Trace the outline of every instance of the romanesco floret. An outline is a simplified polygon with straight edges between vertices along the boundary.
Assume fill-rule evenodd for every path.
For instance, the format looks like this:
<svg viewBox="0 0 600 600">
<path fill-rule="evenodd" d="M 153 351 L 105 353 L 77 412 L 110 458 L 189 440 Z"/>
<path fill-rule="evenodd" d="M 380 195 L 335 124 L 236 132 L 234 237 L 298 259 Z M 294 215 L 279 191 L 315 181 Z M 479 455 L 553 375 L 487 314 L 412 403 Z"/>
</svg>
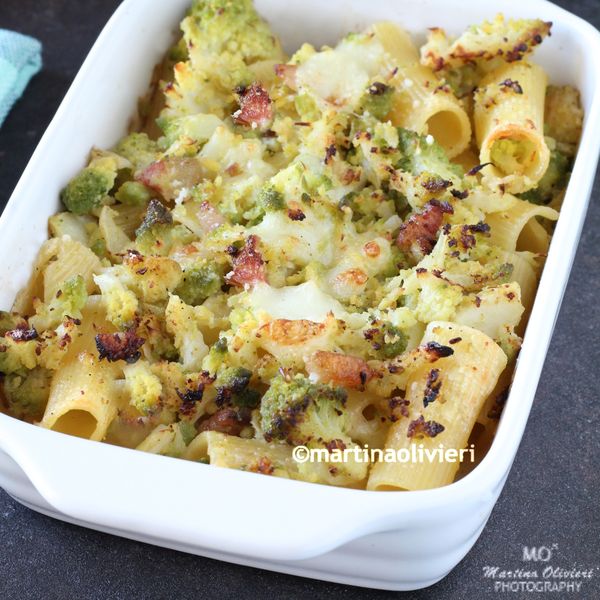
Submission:
<svg viewBox="0 0 600 600">
<path fill-rule="evenodd" d="M 182 281 L 174 292 L 187 304 L 194 306 L 201 304 L 206 299 L 219 291 L 223 283 L 223 273 L 221 268 L 217 264 L 205 262 L 184 269 Z"/>
<path fill-rule="evenodd" d="M 152 371 L 149 364 L 144 360 L 138 360 L 136 363 L 127 365 L 123 368 L 126 381 L 126 386 L 130 395 L 130 402 L 142 415 L 147 415 L 153 412 L 159 406 L 162 390 L 162 386 L 160 380 Z"/>
<path fill-rule="evenodd" d="M 151 199 L 148 205 L 146 213 L 142 223 L 136 231 L 136 246 L 143 255 L 158 255 L 163 256 L 168 255 L 172 247 L 189 243 L 194 239 L 193 235 L 189 229 L 182 225 L 177 225 L 173 223 L 173 218 L 171 213 L 159 200 Z"/>
<path fill-rule="evenodd" d="M 67 209 L 71 212 L 77 214 L 88 214 L 99 207 L 103 204 L 114 185 L 117 174 L 116 168 L 110 168 L 110 163 L 104 162 L 101 164 L 88 166 L 72 179 L 62 191 L 60 195 L 61 200 Z"/>
<path fill-rule="evenodd" d="M 132 133 L 121 140 L 114 151 L 128 160 L 134 167 L 136 171 L 144 168 L 159 159 L 160 153 L 157 143 L 149 138 L 147 134 L 143 133 Z"/>
<path fill-rule="evenodd" d="M 171 295 L 165 311 L 167 329 L 174 337 L 175 346 L 179 352 L 181 363 L 186 371 L 201 371 L 202 360 L 208 353 L 208 347 L 204 341 L 201 329 L 204 317 L 203 307 L 194 307 L 188 305 L 176 295 Z"/>
<path fill-rule="evenodd" d="M 347 394 L 342 388 L 335 388 L 327 385 L 311 383 L 309 379 L 302 375 L 296 375 L 290 382 L 280 375 L 272 381 L 270 387 L 262 399 L 260 408 L 261 428 L 267 441 L 276 440 L 284 441 L 292 445 L 323 444 L 337 440 L 352 443 L 347 433 L 348 419 L 345 409 Z"/>
<path fill-rule="evenodd" d="M 94 276 L 94 281 L 101 290 L 102 298 L 106 308 L 108 320 L 114 325 L 119 328 L 123 328 L 132 324 L 135 318 L 138 307 L 138 301 L 136 295 L 125 286 L 118 276 L 118 272 L 115 267 L 107 269 L 102 273 Z"/>
<path fill-rule="evenodd" d="M 149 202 L 152 196 L 150 190 L 142 183 L 135 181 L 128 181 L 123 183 L 115 194 L 115 198 L 121 203 L 134 206 L 141 206 Z"/>
<path fill-rule="evenodd" d="M 375 82 L 370 85 L 360 101 L 360 106 L 363 112 L 367 112 L 378 120 L 383 121 L 392 109 L 395 89 L 381 82 Z"/>
<path fill-rule="evenodd" d="M 551 151 L 549 166 L 544 175 L 535 188 L 519 195 L 519 197 L 535 204 L 547 204 L 551 202 L 555 194 L 564 189 L 569 178 L 572 165 L 572 159 L 556 149 Z"/>
<path fill-rule="evenodd" d="M 36 422 L 42 419 L 48 400 L 52 375 L 50 371 L 40 367 L 37 367 L 29 371 L 22 371 L 5 376 L 3 389 L 10 413 L 17 418 L 32 422 Z"/>
<path fill-rule="evenodd" d="M 399 140 L 398 148 L 402 156 L 395 166 L 404 171 L 410 172 L 414 175 L 425 173 L 438 177 L 446 181 L 456 182 L 462 178 L 463 174 L 462 168 L 458 165 L 451 163 L 441 146 L 433 140 L 406 129 L 398 128 Z"/>
<path fill-rule="evenodd" d="M 238 56 L 246 65 L 257 61 L 282 57 L 282 53 L 278 42 L 265 21 L 258 15 L 251 0 L 195 0 L 190 10 L 190 15 L 183 25 L 192 60 L 205 54 L 212 58 L 228 54 Z"/>
<path fill-rule="evenodd" d="M 220 372 L 214 384 L 217 393 L 216 402 L 218 406 L 222 406 L 232 404 L 239 407 L 256 408 L 260 401 L 260 393 L 256 390 L 249 387 L 249 385 L 252 375 L 251 371 L 242 367 L 229 367 Z"/>
<path fill-rule="evenodd" d="M 75 275 L 68 279 L 61 287 L 50 303 L 46 305 L 41 303 L 36 306 L 36 315 L 31 318 L 31 323 L 34 328 L 41 331 L 55 328 L 67 317 L 78 319 L 82 316 L 81 312 L 85 305 L 88 297 L 85 281 L 81 275 Z"/>
</svg>

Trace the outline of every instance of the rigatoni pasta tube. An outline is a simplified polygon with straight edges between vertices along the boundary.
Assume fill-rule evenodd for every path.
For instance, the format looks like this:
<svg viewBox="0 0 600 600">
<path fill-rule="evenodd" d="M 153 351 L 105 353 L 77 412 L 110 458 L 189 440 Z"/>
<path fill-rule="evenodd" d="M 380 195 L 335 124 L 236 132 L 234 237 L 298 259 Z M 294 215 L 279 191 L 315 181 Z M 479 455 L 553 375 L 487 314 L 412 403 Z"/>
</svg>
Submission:
<svg viewBox="0 0 600 600">
<path fill-rule="evenodd" d="M 480 152 L 480 163 L 492 163 L 481 171 L 491 187 L 501 185 L 507 191 L 514 193 L 524 192 L 536 186 L 548 168 L 550 153 L 544 139 L 544 105 L 547 77 L 543 69 L 537 65 L 523 62 L 503 66 L 489 73 L 481 82 L 475 95 L 474 116 L 476 139 Z"/>
<path fill-rule="evenodd" d="M 386 442 L 386 449 L 410 451 L 413 444 L 431 450 L 439 448 L 460 450 L 465 447 L 483 403 L 493 389 L 507 362 L 506 356 L 500 347 L 484 333 L 469 327 L 439 321 L 428 324 L 422 343 L 434 342 L 454 349 L 453 354 L 418 368 L 409 378 L 405 398 L 408 402 L 408 417 L 403 417 L 391 426 Z M 459 461 L 452 462 L 436 459 L 432 461 L 412 462 L 391 461 L 379 462 L 372 468 L 367 487 L 372 490 L 391 490 L 396 489 L 413 490 L 428 489 L 446 485 L 452 482 L 460 465 Z M 420 438 L 418 433 L 425 429 L 425 436 Z"/>
<path fill-rule="evenodd" d="M 536 235 L 531 234 L 532 230 L 526 227 L 531 220 L 539 225 L 535 220 L 536 216 L 552 220 L 558 220 L 559 213 L 550 207 L 537 205 L 524 200 L 516 200 L 507 210 L 493 213 L 486 216 L 486 221 L 490 227 L 490 243 L 503 249 L 512 252 L 516 250 L 523 250 L 543 253 L 547 251 L 549 243 L 549 236 L 538 236 L 539 230 L 534 227 L 533 231 Z"/>
<path fill-rule="evenodd" d="M 383 22 L 374 25 L 371 30 L 387 52 L 391 56 L 398 71 L 392 82 L 396 90 L 396 100 L 389 116 L 394 124 L 423 134 L 431 134 L 451 158 L 460 154 L 468 147 L 471 137 L 471 127 L 469 119 L 462 105 L 449 88 L 443 84 L 432 71 L 420 64 L 419 52 L 412 42 L 409 35 L 394 23 Z"/>
<path fill-rule="evenodd" d="M 67 363 L 62 365 L 53 378 L 48 403 L 40 425 L 48 429 L 96 441 L 103 440 L 110 424 L 117 412 L 117 404 L 114 397 L 115 367 L 105 362 L 100 362 L 92 353 L 82 352 Z"/>
</svg>

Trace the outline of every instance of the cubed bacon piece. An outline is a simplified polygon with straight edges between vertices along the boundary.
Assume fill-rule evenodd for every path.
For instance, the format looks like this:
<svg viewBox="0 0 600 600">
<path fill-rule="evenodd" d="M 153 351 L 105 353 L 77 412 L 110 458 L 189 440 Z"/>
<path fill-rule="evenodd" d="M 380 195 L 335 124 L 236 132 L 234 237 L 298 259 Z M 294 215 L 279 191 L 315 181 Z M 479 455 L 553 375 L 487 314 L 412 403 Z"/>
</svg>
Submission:
<svg viewBox="0 0 600 600">
<path fill-rule="evenodd" d="M 236 410 L 230 407 L 226 407 L 221 409 L 206 419 L 200 422 L 197 426 L 198 432 L 209 431 L 214 431 L 224 433 L 229 435 L 238 436 L 241 432 L 250 422 L 250 412 L 246 410 Z"/>
<path fill-rule="evenodd" d="M 334 352 L 322 351 L 318 351 L 312 355 L 306 363 L 306 367 L 309 374 L 317 376 L 320 381 L 337 385 L 348 388 L 363 389 L 366 383 L 374 376 L 374 372 L 363 359 L 356 357 Z"/>
<path fill-rule="evenodd" d="M 426 204 L 424 210 L 420 213 L 412 215 L 407 221 L 401 225 L 396 242 L 398 246 L 405 251 L 413 251 L 416 249 L 424 255 L 430 254 L 436 242 L 438 232 L 443 222 L 444 213 L 453 214 L 453 209 L 450 203 L 433 200 Z"/>
<path fill-rule="evenodd" d="M 241 287 L 255 284 L 259 282 L 266 282 L 266 269 L 265 262 L 257 248 L 260 238 L 255 235 L 250 235 L 247 239 L 244 247 L 233 256 L 233 270 L 225 276 L 227 283 Z"/>
<path fill-rule="evenodd" d="M 258 83 L 253 83 L 251 86 L 239 89 L 238 94 L 240 109 L 232 115 L 236 124 L 253 128 L 266 129 L 273 119 L 273 111 L 272 102 L 267 91 Z"/>
<path fill-rule="evenodd" d="M 161 194 L 164 199 L 171 202 L 177 198 L 180 192 L 186 188 L 190 188 L 199 183 L 204 179 L 204 171 L 198 159 L 190 157 L 167 157 L 153 163 L 148 166 L 136 176 L 136 179 L 151 189 Z"/>
</svg>

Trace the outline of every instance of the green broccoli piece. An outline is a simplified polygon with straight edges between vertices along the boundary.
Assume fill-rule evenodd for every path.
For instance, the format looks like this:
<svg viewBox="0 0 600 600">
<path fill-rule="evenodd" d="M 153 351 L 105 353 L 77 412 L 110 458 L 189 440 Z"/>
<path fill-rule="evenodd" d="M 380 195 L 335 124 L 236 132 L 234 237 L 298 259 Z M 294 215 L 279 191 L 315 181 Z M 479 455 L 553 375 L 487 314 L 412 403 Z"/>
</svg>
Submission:
<svg viewBox="0 0 600 600">
<path fill-rule="evenodd" d="M 138 411 L 144 415 L 148 415 L 158 410 L 160 405 L 162 390 L 162 385 L 159 378 L 153 373 L 149 364 L 144 360 L 139 360 L 135 363 L 126 365 L 123 370 L 126 382 L 126 387 L 130 395 L 130 404 L 135 407 Z"/>
<path fill-rule="evenodd" d="M 136 247 L 143 255 L 159 255 L 164 256 L 168 255 L 172 247 L 189 243 L 193 240 L 193 235 L 184 225 L 174 225 L 171 212 L 158 200 L 152 199 L 149 203 L 142 223 L 136 231 Z"/>
<path fill-rule="evenodd" d="M 294 445 L 325 444 L 334 440 L 352 443 L 348 435 L 348 416 L 344 409 L 347 395 L 343 389 L 321 384 L 312 383 L 304 375 L 297 375 L 290 381 L 286 381 L 283 377 L 279 376 L 272 380 L 270 388 L 262 398 L 260 409 L 261 426 L 266 441 L 279 440 Z"/>
<path fill-rule="evenodd" d="M 121 185 L 114 197 L 120 202 L 124 204 L 136 206 L 141 206 L 149 202 L 152 196 L 150 190 L 142 183 L 135 181 L 127 181 Z"/>
<path fill-rule="evenodd" d="M 3 389 L 8 405 L 9 412 L 17 418 L 31 422 L 37 422 L 42 419 L 49 396 L 52 373 L 44 368 L 37 367 L 32 370 L 9 374 L 5 376 Z"/>
<path fill-rule="evenodd" d="M 373 82 L 368 88 L 361 100 L 359 105 L 363 112 L 367 112 L 382 122 L 392 109 L 395 91 L 394 88 L 380 82 Z"/>
<path fill-rule="evenodd" d="M 160 151 L 157 143 L 149 138 L 147 134 L 143 133 L 132 133 L 121 140 L 114 151 L 131 162 L 135 170 L 143 169 L 160 158 Z"/>
<path fill-rule="evenodd" d="M 189 267 L 184 270 L 182 283 L 176 288 L 174 293 L 180 297 L 185 303 L 193 306 L 197 306 L 212 295 L 218 292 L 223 284 L 223 276 L 222 271 L 217 265 L 206 263 L 198 266 Z"/>
<path fill-rule="evenodd" d="M 526 200 L 535 204 L 547 204 L 551 202 L 555 194 L 561 191 L 565 188 L 569 178 L 572 167 L 572 159 L 559 151 L 555 149 L 551 153 L 549 165 L 544 175 L 538 184 L 536 188 L 518 195 L 521 199 Z"/>
<path fill-rule="evenodd" d="M 433 140 L 428 140 L 428 136 L 422 136 L 413 131 L 398 127 L 399 141 L 398 148 L 401 155 L 394 167 L 410 173 L 416 176 L 424 173 L 441 178 L 441 180 L 455 182 L 463 177 L 464 173 L 459 165 L 451 163 L 441 146 Z"/>
<path fill-rule="evenodd" d="M 117 174 L 115 170 L 106 169 L 99 166 L 89 166 L 84 169 L 67 184 L 60 194 L 60 198 L 62 202 L 69 211 L 75 214 L 88 214 L 102 205 L 114 185 Z"/>
<path fill-rule="evenodd" d="M 384 323 L 370 329 L 365 332 L 365 337 L 370 341 L 372 346 L 376 352 L 378 358 L 383 359 L 391 359 L 403 353 L 407 349 L 408 339 L 404 332 L 399 328 L 389 323 Z"/>
<path fill-rule="evenodd" d="M 285 200 L 283 194 L 270 185 L 263 187 L 259 193 L 258 201 L 260 206 L 267 212 L 282 210 L 286 208 Z"/>
<path fill-rule="evenodd" d="M 225 54 L 234 54 L 248 64 L 281 56 L 281 50 L 278 43 L 268 25 L 257 13 L 251 0 L 194 0 L 190 10 L 188 23 L 184 23 L 184 30 L 187 30 L 188 43 L 192 40 L 194 51 L 214 56 Z"/>
<path fill-rule="evenodd" d="M 259 404 L 261 395 L 258 391 L 248 387 L 252 376 L 252 372 L 242 367 L 229 367 L 220 372 L 214 384 L 217 393 L 216 400 L 217 406 L 221 406 L 233 404 L 239 407 L 256 408 Z"/>
<path fill-rule="evenodd" d="M 36 314 L 30 320 L 31 325 L 37 330 L 46 330 L 55 328 L 67 317 L 79 319 L 82 315 L 82 311 L 87 301 L 88 296 L 86 284 L 84 278 L 80 275 L 75 275 L 65 281 L 53 299 L 48 304 L 40 304 L 36 310 Z"/>
</svg>

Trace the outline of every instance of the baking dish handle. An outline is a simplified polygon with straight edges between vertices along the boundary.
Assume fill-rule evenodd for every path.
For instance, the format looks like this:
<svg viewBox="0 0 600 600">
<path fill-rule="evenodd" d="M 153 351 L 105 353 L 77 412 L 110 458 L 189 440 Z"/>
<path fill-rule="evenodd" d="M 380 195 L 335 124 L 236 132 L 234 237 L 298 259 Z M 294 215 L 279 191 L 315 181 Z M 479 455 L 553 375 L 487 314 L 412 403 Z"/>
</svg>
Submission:
<svg viewBox="0 0 600 600">
<path fill-rule="evenodd" d="M 166 541 L 172 547 L 201 553 L 202 549 L 267 560 L 286 561 L 305 559 L 320 555 L 364 535 L 405 528 L 424 512 L 427 498 L 442 500 L 436 493 L 369 493 L 368 503 L 364 491 L 335 488 L 232 470 L 149 454 L 85 440 L 41 429 L 0 414 L 0 447 L 16 461 L 40 494 L 55 510 L 84 525 L 100 526 L 120 535 L 136 537 L 159 544 Z M 480 493 L 475 500 L 482 510 L 490 510 L 494 500 Z M 444 510 L 433 511 L 432 515 L 447 513 L 450 495 L 444 494 Z"/>
</svg>

